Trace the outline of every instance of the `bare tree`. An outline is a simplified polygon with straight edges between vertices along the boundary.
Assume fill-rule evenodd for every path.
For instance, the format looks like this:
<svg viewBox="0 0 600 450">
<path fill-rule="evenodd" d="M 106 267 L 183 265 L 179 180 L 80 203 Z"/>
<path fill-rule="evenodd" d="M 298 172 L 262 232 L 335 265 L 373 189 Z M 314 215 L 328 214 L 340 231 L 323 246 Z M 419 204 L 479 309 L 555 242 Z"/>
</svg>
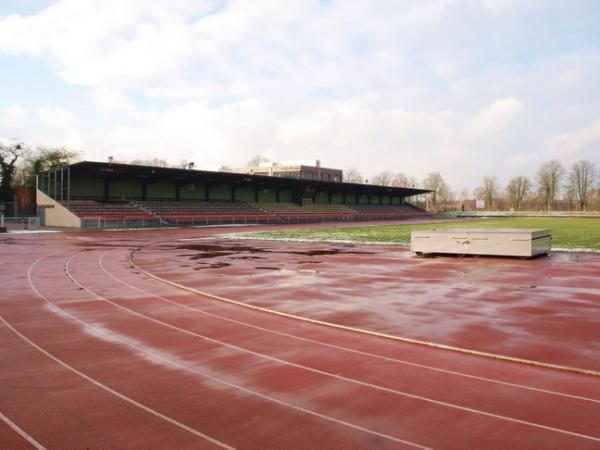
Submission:
<svg viewBox="0 0 600 450">
<path fill-rule="evenodd" d="M 432 191 L 429 195 L 429 200 L 430 200 L 432 209 L 437 209 L 439 205 L 450 201 L 454 197 L 450 189 L 439 172 L 431 172 L 422 182 L 424 188 Z"/>
<path fill-rule="evenodd" d="M 507 193 L 509 198 L 511 207 L 516 210 L 520 210 L 522 203 L 525 198 L 529 193 L 531 189 L 531 181 L 526 177 L 522 176 L 518 176 L 511 179 L 508 184 L 506 188 Z"/>
<path fill-rule="evenodd" d="M 372 177 L 371 184 L 383 186 L 389 186 L 391 185 L 394 174 L 390 171 L 383 171 Z"/>
<path fill-rule="evenodd" d="M 414 177 L 408 177 L 403 173 L 399 172 L 399 173 L 394 174 L 391 181 L 390 186 L 415 188 L 418 184 L 418 180 Z"/>
<path fill-rule="evenodd" d="M 580 210 L 585 211 L 589 203 L 591 191 L 596 177 L 596 173 L 594 164 L 586 160 L 581 160 L 575 163 L 574 163 L 569 174 L 568 183 L 568 187 L 577 201 Z"/>
<path fill-rule="evenodd" d="M 9 144 L 0 144 L 0 201 L 9 202 L 13 202 L 13 179 L 17 169 L 16 164 L 18 159 L 25 155 L 27 148 L 22 142 L 13 142 Z"/>
<path fill-rule="evenodd" d="M 269 158 L 264 157 L 260 154 L 258 154 L 254 156 L 247 162 L 246 166 L 250 168 L 257 167 L 259 167 L 260 164 L 264 162 L 270 162 Z"/>
<path fill-rule="evenodd" d="M 170 167 L 170 165 L 167 160 L 154 157 L 155 158 L 138 159 L 140 158 L 136 159 L 130 161 L 129 164 L 136 165 L 146 166 L 159 167 Z"/>
<path fill-rule="evenodd" d="M 551 210 L 553 206 L 555 198 L 558 196 L 560 189 L 560 183 L 565 171 L 563 165 L 557 160 L 552 160 L 542 165 L 537 172 L 538 193 L 547 211 Z"/>
<path fill-rule="evenodd" d="M 348 169 L 343 172 L 343 179 L 345 182 L 352 183 L 360 183 L 360 184 L 364 183 L 364 179 L 360 172 L 359 173 L 358 169 L 352 167 Z"/>
<path fill-rule="evenodd" d="M 18 168 L 15 178 L 16 183 L 28 187 L 34 197 L 36 185 L 36 175 L 44 171 L 49 171 L 56 170 L 75 162 L 80 159 L 80 154 L 73 150 L 63 147 L 38 147 L 34 150 L 28 151 Z"/>
<path fill-rule="evenodd" d="M 498 195 L 499 187 L 498 182 L 496 176 L 486 176 L 483 180 L 482 185 L 475 190 L 475 197 L 481 200 L 484 200 L 488 209 L 492 209 L 495 201 Z"/>
</svg>

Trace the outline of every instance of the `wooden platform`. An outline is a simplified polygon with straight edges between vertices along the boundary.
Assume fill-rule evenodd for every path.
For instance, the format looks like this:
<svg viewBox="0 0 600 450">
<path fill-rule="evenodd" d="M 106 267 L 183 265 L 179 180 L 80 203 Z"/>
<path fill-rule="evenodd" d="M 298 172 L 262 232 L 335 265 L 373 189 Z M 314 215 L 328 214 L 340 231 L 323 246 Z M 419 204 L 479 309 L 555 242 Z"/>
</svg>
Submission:
<svg viewBox="0 0 600 450">
<path fill-rule="evenodd" d="M 446 254 L 505 256 L 526 257 L 531 257 L 542 254 L 549 254 L 551 247 L 551 229 L 542 229 L 476 228 L 447 228 L 443 229 L 424 230 L 411 232 L 411 250 L 417 254 L 429 254 L 433 253 Z"/>
</svg>

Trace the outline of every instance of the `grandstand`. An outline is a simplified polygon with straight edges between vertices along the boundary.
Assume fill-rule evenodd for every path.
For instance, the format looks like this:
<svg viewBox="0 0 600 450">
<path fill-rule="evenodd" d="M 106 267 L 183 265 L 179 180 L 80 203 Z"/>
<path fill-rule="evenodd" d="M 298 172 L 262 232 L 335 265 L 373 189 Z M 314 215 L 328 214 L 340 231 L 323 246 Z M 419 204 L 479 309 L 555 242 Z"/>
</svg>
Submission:
<svg viewBox="0 0 600 450">
<path fill-rule="evenodd" d="M 39 173 L 37 180 L 37 200 L 41 223 L 45 225 L 86 228 L 225 224 L 230 223 L 300 223 L 334 221 L 393 220 L 423 216 L 424 196 L 428 190 L 312 180 L 292 179 L 255 175 L 83 161 L 58 170 Z"/>
</svg>

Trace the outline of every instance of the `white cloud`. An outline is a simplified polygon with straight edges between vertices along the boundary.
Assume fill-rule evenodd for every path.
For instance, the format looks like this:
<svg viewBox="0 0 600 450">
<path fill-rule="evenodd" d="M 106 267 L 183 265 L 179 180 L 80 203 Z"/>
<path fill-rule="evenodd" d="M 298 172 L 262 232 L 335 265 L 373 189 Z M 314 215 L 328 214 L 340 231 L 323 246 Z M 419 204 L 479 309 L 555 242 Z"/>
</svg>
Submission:
<svg viewBox="0 0 600 450">
<path fill-rule="evenodd" d="M 326 166 L 359 166 L 367 176 L 387 168 L 423 178 L 431 170 L 441 170 L 458 191 L 467 183 L 474 187 L 484 173 L 509 178 L 512 170 L 534 173 L 534 166 L 558 153 L 592 155 L 593 133 L 585 125 L 597 122 L 600 108 L 600 50 L 583 38 L 595 30 L 594 15 L 563 0 L 553 0 L 547 8 L 542 1 L 486 0 L 477 1 L 425 0 L 354 2 L 246 0 L 219 1 L 173 0 L 164 3 L 139 0 L 61 0 L 36 15 L 0 17 L 0 53 L 33 55 L 45 61 L 66 84 L 78 85 L 72 92 L 84 92 L 80 105 L 51 100 L 36 111 L 41 123 L 20 133 L 31 142 L 68 143 L 86 151 L 86 157 L 103 160 L 109 153 L 122 160 L 150 155 L 172 160 L 193 159 L 201 168 L 241 164 L 257 152 L 275 159 L 320 158 Z M 561 16 L 561 28 L 553 27 L 555 16 Z M 79 119 L 70 110 L 88 115 Z"/>
<path fill-rule="evenodd" d="M 112 110 L 131 110 L 134 106 L 130 98 L 120 90 L 108 88 L 97 88 L 88 90 L 88 96 L 94 105 L 101 109 Z"/>
<path fill-rule="evenodd" d="M 511 97 L 496 100 L 481 110 L 477 116 L 466 125 L 465 130 L 468 137 L 479 137 L 496 133 L 503 131 L 513 123 L 520 115 L 523 111 L 524 107 L 524 103 L 517 99 Z"/>
<path fill-rule="evenodd" d="M 12 129 L 16 129 L 23 128 L 26 118 L 26 111 L 21 107 L 16 105 L 12 106 L 0 108 L 0 126 Z"/>
<path fill-rule="evenodd" d="M 531 163 L 539 160 L 539 155 L 536 153 L 517 153 L 506 158 L 504 162 L 507 166 L 511 167 L 511 169 L 519 169 L 523 166 L 525 166 Z"/>
<path fill-rule="evenodd" d="M 567 157 L 571 159 L 574 157 L 584 157 L 587 152 L 594 154 L 597 159 L 600 152 L 600 118 L 590 125 L 572 132 L 556 135 L 549 138 L 549 146 L 554 157 Z"/>
<path fill-rule="evenodd" d="M 44 105 L 38 107 L 36 110 L 39 121 L 42 127 L 54 129 L 62 129 L 67 130 L 78 122 L 78 118 L 64 107 L 57 105 Z"/>
</svg>

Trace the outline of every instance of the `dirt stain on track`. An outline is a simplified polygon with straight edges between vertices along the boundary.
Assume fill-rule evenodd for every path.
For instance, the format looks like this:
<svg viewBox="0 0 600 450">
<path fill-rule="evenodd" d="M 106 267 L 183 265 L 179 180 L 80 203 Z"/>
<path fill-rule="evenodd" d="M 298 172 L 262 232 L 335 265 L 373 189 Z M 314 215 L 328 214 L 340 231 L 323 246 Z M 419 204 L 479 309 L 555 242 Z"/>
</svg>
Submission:
<svg viewBox="0 0 600 450">
<path fill-rule="evenodd" d="M 178 255 L 183 257 L 187 257 L 193 260 L 230 256 L 234 259 L 265 259 L 258 256 L 240 256 L 241 253 L 260 254 L 284 254 L 306 256 L 312 257 L 317 256 L 344 255 L 370 255 L 374 254 L 373 252 L 353 250 L 349 250 L 341 246 L 327 249 L 305 250 L 292 250 L 288 251 L 279 249 L 273 250 L 257 246 L 216 244 L 186 244 L 173 247 L 164 246 L 171 249 L 187 250 L 197 252 L 192 255 Z"/>
</svg>

